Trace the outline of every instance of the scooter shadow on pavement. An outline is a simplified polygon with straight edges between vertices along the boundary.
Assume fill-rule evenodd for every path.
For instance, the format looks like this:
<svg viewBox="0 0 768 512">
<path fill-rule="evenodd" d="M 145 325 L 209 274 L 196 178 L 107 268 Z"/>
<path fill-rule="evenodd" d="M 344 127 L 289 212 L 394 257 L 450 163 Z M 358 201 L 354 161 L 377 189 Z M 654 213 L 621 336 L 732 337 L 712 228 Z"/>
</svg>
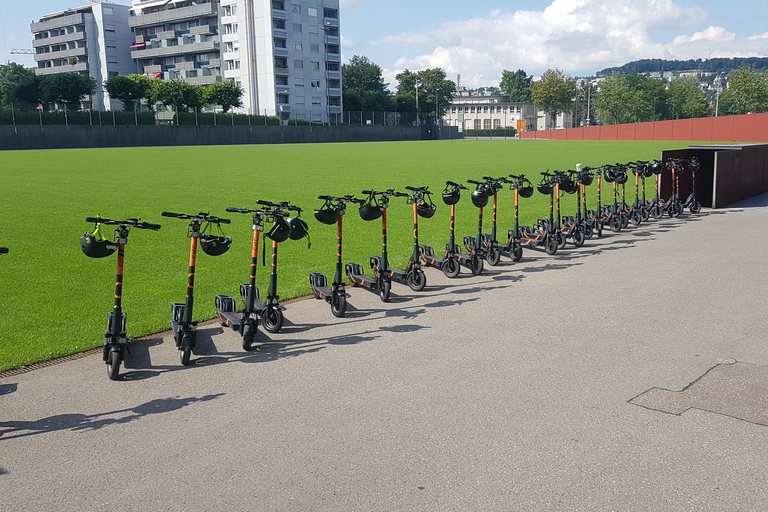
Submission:
<svg viewBox="0 0 768 512">
<path fill-rule="evenodd" d="M 59 431 L 74 431 L 97 430 L 110 425 L 121 424 L 132 422 L 152 414 L 158 414 L 175 411 L 197 402 L 203 402 L 213 400 L 225 395 L 225 392 L 198 397 L 155 399 L 133 407 L 89 415 L 73 413 L 56 415 L 32 421 L 16 421 L 0 422 L 0 440 L 9 439 Z"/>
</svg>

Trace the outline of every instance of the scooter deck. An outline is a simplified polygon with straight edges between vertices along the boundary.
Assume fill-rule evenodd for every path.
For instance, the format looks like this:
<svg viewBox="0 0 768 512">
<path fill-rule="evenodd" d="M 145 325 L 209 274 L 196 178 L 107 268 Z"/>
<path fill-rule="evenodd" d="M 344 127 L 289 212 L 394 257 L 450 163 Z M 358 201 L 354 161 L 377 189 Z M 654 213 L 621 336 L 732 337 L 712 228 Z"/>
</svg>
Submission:
<svg viewBox="0 0 768 512">
<path fill-rule="evenodd" d="M 222 325 L 228 327 L 232 328 L 234 330 L 239 331 L 241 327 L 242 321 L 242 317 L 240 313 L 236 312 L 232 312 L 218 311 L 217 309 L 217 314 L 219 318 Z"/>
</svg>

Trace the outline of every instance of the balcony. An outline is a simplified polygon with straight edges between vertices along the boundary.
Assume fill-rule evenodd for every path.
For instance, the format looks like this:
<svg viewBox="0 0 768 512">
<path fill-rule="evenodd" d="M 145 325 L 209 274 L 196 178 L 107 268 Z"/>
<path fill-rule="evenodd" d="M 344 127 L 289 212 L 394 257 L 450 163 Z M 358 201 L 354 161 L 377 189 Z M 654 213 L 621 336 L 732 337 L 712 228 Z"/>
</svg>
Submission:
<svg viewBox="0 0 768 512">
<path fill-rule="evenodd" d="M 272 32 L 273 32 L 273 36 L 278 38 L 282 38 L 284 39 L 288 37 L 288 33 L 286 29 L 282 29 L 273 27 Z"/>
<path fill-rule="evenodd" d="M 194 53 L 201 53 L 219 49 L 219 43 L 216 41 L 209 41 L 207 42 L 171 46 L 163 47 L 154 47 L 139 49 L 131 52 L 131 59 L 138 59 L 182 55 Z"/>
<path fill-rule="evenodd" d="M 44 38 L 38 38 L 34 39 L 32 44 L 34 48 L 42 47 L 44 46 L 60 44 L 68 42 L 77 41 L 86 39 L 85 32 L 81 31 L 52 37 Z"/>
<path fill-rule="evenodd" d="M 338 28 L 339 26 L 339 22 L 338 18 L 330 18 L 327 17 L 323 18 L 323 25 L 326 27 L 331 27 Z"/>
<path fill-rule="evenodd" d="M 338 36 L 334 36 L 326 35 L 325 40 L 326 44 L 332 44 L 339 45 L 340 43 L 340 39 Z"/>
<path fill-rule="evenodd" d="M 336 53 L 327 53 L 326 55 L 326 59 L 328 62 L 332 62 L 339 63 L 340 61 L 340 54 Z"/>
<path fill-rule="evenodd" d="M 277 94 L 289 94 L 290 92 L 290 87 L 286 85 L 276 85 L 276 86 L 275 90 Z"/>
<path fill-rule="evenodd" d="M 272 18 L 275 19 L 286 20 L 287 18 L 287 12 L 283 10 L 272 9 Z"/>
<path fill-rule="evenodd" d="M 71 15 L 63 16 L 46 20 L 42 20 L 36 23 L 32 23 L 30 27 L 32 33 L 37 33 L 43 31 L 56 29 L 76 25 L 84 25 L 84 18 L 83 14 L 73 14 Z"/>
<path fill-rule="evenodd" d="M 209 3 L 187 7 L 168 9 L 163 11 L 145 15 L 138 15 L 129 18 L 128 23 L 130 28 L 157 24 L 186 19 L 190 19 L 217 15 L 218 13 L 216 6 L 219 4 Z"/>
<path fill-rule="evenodd" d="M 339 88 L 333 88 L 329 87 L 327 90 L 327 94 L 332 97 L 341 97 L 341 89 Z"/>
<path fill-rule="evenodd" d="M 289 70 L 288 66 L 282 66 L 276 65 L 275 68 L 275 73 L 276 75 L 285 76 L 289 75 Z"/>
<path fill-rule="evenodd" d="M 190 78 L 185 78 L 184 81 L 190 84 L 195 85 L 209 85 L 218 82 L 222 82 L 222 77 L 219 75 L 204 75 L 206 76 L 201 76 Z"/>
<path fill-rule="evenodd" d="M 289 50 L 286 48 L 274 47 L 273 52 L 275 57 L 288 57 L 289 55 Z"/>
<path fill-rule="evenodd" d="M 166 31 L 156 32 L 157 39 L 163 40 L 170 39 L 174 39 L 178 37 L 179 35 L 178 31 L 174 30 L 168 30 Z"/>
<path fill-rule="evenodd" d="M 342 112 L 342 106 L 340 105 L 336 106 L 332 105 L 333 106 L 329 106 L 329 113 L 334 114 L 341 114 Z"/>
<path fill-rule="evenodd" d="M 326 74 L 328 79 L 341 79 L 341 71 L 327 71 Z"/>
<path fill-rule="evenodd" d="M 34 59 L 36 62 L 52 60 L 57 59 L 66 59 L 81 56 L 85 56 L 87 53 L 87 49 L 83 47 L 84 48 L 79 48 L 63 50 L 59 51 L 54 51 L 42 53 L 38 53 L 34 55 Z"/>
<path fill-rule="evenodd" d="M 208 25 L 200 25 L 202 26 L 192 27 L 189 30 L 191 35 L 210 35 L 215 33 L 212 26 Z"/>
<path fill-rule="evenodd" d="M 144 73 L 152 75 L 152 74 L 161 73 L 165 71 L 166 71 L 166 66 L 160 65 L 151 65 L 147 66 L 144 66 Z"/>
<path fill-rule="evenodd" d="M 175 69 L 178 70 L 188 70 L 200 68 L 197 62 L 193 61 L 186 61 L 184 62 L 176 63 L 175 65 Z"/>
<path fill-rule="evenodd" d="M 41 68 L 35 68 L 35 74 L 38 76 L 48 75 L 62 73 L 76 73 L 86 71 L 88 71 L 88 67 L 86 62 L 82 62 L 74 65 L 66 65 L 56 66 Z"/>
</svg>

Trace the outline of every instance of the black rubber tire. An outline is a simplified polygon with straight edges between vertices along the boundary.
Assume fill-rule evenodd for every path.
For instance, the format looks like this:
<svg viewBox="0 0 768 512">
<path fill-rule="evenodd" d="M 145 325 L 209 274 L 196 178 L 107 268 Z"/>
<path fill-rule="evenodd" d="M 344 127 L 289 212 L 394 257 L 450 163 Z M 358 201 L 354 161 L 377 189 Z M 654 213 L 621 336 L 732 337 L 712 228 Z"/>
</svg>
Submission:
<svg viewBox="0 0 768 512">
<path fill-rule="evenodd" d="M 283 313 L 279 308 L 272 306 L 267 306 L 262 314 L 262 324 L 267 332 L 274 333 L 279 332 L 283 325 L 284 319 Z"/>
<path fill-rule="evenodd" d="M 523 252 L 522 246 L 517 244 L 514 244 L 511 252 L 512 256 L 512 261 L 514 262 L 518 262 L 522 258 Z"/>
<path fill-rule="evenodd" d="M 391 281 L 387 279 L 382 281 L 379 290 L 380 299 L 384 302 L 389 302 L 390 298 L 391 286 Z"/>
<path fill-rule="evenodd" d="M 545 241 L 545 251 L 548 255 L 552 255 L 556 254 L 558 247 L 557 238 L 554 236 L 548 236 Z"/>
<path fill-rule="evenodd" d="M 700 212 L 701 210 L 701 204 L 698 200 L 694 200 L 692 204 L 689 207 L 689 209 L 690 213 L 695 214 Z"/>
<path fill-rule="evenodd" d="M 474 257 L 470 264 L 470 270 L 474 276 L 480 276 L 484 268 L 484 260 L 479 257 Z"/>
<path fill-rule="evenodd" d="M 449 278 L 454 278 L 458 276 L 460 272 L 460 264 L 451 255 L 443 261 L 441 268 L 445 276 Z"/>
<path fill-rule="evenodd" d="M 646 222 L 649 221 L 650 217 L 650 212 L 648 208 L 644 207 L 641 210 L 641 218 L 642 222 Z"/>
<path fill-rule="evenodd" d="M 586 237 L 585 233 L 581 229 L 577 229 L 573 234 L 573 242 L 575 247 L 578 248 L 584 245 L 584 244 Z"/>
<path fill-rule="evenodd" d="M 558 250 L 563 249 L 566 245 L 567 241 L 567 237 L 566 236 L 562 231 L 558 231 L 557 234 L 557 238 Z"/>
<path fill-rule="evenodd" d="M 638 210 L 634 210 L 632 214 L 631 220 L 633 225 L 635 226 L 639 226 L 641 224 L 642 220 L 642 216 L 640 211 Z"/>
<path fill-rule="evenodd" d="M 663 209 L 658 205 L 653 205 L 655 206 L 651 207 L 650 212 L 651 217 L 657 220 L 661 219 L 663 216 Z"/>
<path fill-rule="evenodd" d="M 622 215 L 621 217 L 622 229 L 624 229 L 627 227 L 628 227 L 630 220 L 628 215 Z"/>
<path fill-rule="evenodd" d="M 244 325 L 243 329 L 242 340 L 242 347 L 246 352 L 251 350 L 254 337 L 254 330 L 255 325 L 249 322 Z"/>
<path fill-rule="evenodd" d="M 486 260 L 490 266 L 496 266 L 500 262 L 501 258 L 501 250 L 497 247 L 493 246 L 489 248 L 489 249 L 486 255 Z"/>
<path fill-rule="evenodd" d="M 420 269 L 417 269 L 410 271 L 407 277 L 407 283 L 410 288 L 414 291 L 422 291 L 426 285 L 427 280 L 424 271 Z"/>
<path fill-rule="evenodd" d="M 180 346 L 179 349 L 180 363 L 185 366 L 189 365 L 191 357 L 192 349 L 192 336 L 187 333 L 182 335 Z"/>
<path fill-rule="evenodd" d="M 594 230 L 592 226 L 587 224 L 585 227 L 585 235 L 587 240 L 591 240 L 594 235 Z"/>
<path fill-rule="evenodd" d="M 622 228 L 622 223 L 621 218 L 617 215 L 613 214 L 615 215 L 611 215 L 609 223 L 610 230 L 616 232 L 620 232 Z"/>
<path fill-rule="evenodd" d="M 331 301 L 331 311 L 334 316 L 338 318 L 341 318 L 345 316 L 346 309 L 347 305 L 346 297 L 343 292 L 337 292 L 332 296 Z"/>
<path fill-rule="evenodd" d="M 107 364 L 107 372 L 109 380 L 118 380 L 119 376 L 121 360 L 121 353 L 118 351 L 110 351 L 108 355 Z"/>
</svg>

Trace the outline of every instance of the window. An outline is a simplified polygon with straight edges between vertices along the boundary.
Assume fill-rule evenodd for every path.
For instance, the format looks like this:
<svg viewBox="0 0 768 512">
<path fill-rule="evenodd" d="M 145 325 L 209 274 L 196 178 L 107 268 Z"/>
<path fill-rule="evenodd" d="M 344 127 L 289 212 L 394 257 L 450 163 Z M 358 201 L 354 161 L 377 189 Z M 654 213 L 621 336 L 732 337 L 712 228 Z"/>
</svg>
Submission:
<svg viewBox="0 0 768 512">
<path fill-rule="evenodd" d="M 314 80 L 312 81 L 311 82 L 311 87 L 319 89 L 320 87 L 320 81 L 318 80 Z"/>
<path fill-rule="evenodd" d="M 475 108 L 476 107 L 472 106 L 469 108 L 471 109 L 471 113 L 475 113 Z"/>
<path fill-rule="evenodd" d="M 303 60 L 294 60 L 294 68 L 297 69 L 303 69 Z"/>
<path fill-rule="evenodd" d="M 501 120 L 499 119 L 494 119 L 493 122 L 493 127 L 496 129 L 501 128 Z"/>
<path fill-rule="evenodd" d="M 496 108 L 496 113 L 501 113 L 501 108 L 502 107 L 498 106 Z"/>
<path fill-rule="evenodd" d="M 301 33 L 302 31 L 302 24 L 300 23 L 294 23 L 293 26 L 293 31 Z"/>
<path fill-rule="evenodd" d="M 488 107 L 487 105 L 483 107 L 483 113 L 488 113 Z"/>
<path fill-rule="evenodd" d="M 319 62 L 311 61 L 310 64 L 310 69 L 313 70 L 318 70 L 320 69 Z"/>
<path fill-rule="evenodd" d="M 319 53 L 319 46 L 318 44 L 310 43 L 310 52 L 313 53 Z"/>
<path fill-rule="evenodd" d="M 451 110 L 452 113 L 456 113 L 457 111 L 457 107 L 455 106 L 453 106 Z"/>
<path fill-rule="evenodd" d="M 294 51 L 301 52 L 303 51 L 303 48 L 302 43 L 294 43 Z"/>
<path fill-rule="evenodd" d="M 297 87 L 304 87 L 304 79 L 302 78 L 298 78 L 298 77 L 294 79 L 294 85 Z"/>
<path fill-rule="evenodd" d="M 483 122 L 483 129 L 489 130 L 490 128 L 491 130 L 491 120 L 489 119 L 484 119 Z"/>
<path fill-rule="evenodd" d="M 308 16 L 313 17 L 317 17 L 318 13 L 318 11 L 317 9 L 312 7 L 308 7 Z"/>
<path fill-rule="evenodd" d="M 293 5 L 292 8 L 292 12 L 295 13 L 300 14 L 301 12 L 301 6 L 299 5 Z"/>
<path fill-rule="evenodd" d="M 481 127 L 481 120 L 477 119 L 474 119 L 474 128 L 475 130 L 479 130 Z"/>
<path fill-rule="evenodd" d="M 312 100 L 312 105 L 315 106 L 321 106 L 321 101 L 319 97 L 313 97 Z"/>
</svg>

